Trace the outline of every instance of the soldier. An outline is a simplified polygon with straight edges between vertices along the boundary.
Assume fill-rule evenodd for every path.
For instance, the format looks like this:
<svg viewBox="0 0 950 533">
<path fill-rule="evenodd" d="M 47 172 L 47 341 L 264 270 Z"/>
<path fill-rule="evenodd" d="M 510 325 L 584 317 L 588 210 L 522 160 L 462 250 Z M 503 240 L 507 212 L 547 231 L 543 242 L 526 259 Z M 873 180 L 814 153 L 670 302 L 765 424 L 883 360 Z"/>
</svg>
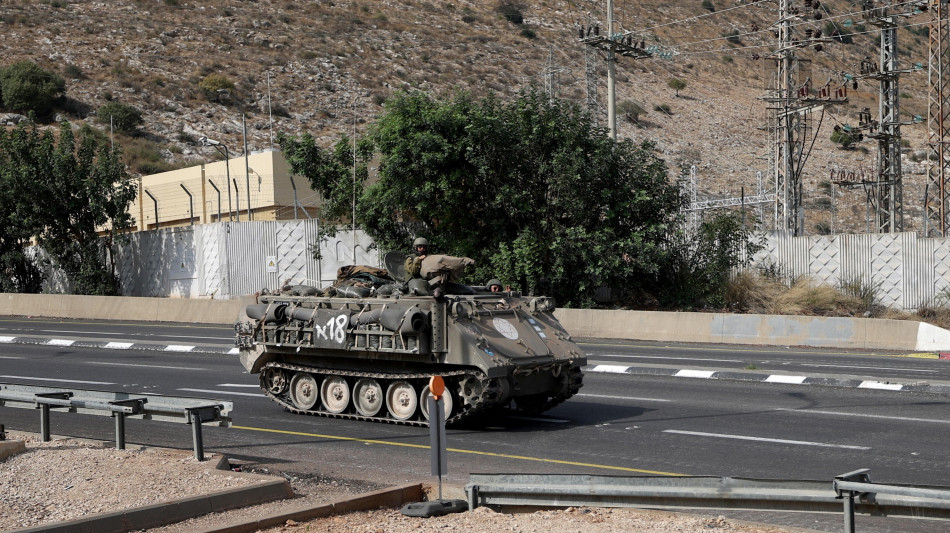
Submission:
<svg viewBox="0 0 950 533">
<path fill-rule="evenodd" d="M 493 278 L 487 282 L 486 286 L 490 292 L 502 292 L 502 282 L 497 279 Z"/>
<path fill-rule="evenodd" d="M 422 264 L 422 260 L 427 256 L 428 240 L 422 237 L 417 237 L 413 243 L 413 248 L 416 255 L 407 257 L 404 264 L 406 273 L 406 275 L 410 278 L 420 277 L 420 272 Z"/>
</svg>

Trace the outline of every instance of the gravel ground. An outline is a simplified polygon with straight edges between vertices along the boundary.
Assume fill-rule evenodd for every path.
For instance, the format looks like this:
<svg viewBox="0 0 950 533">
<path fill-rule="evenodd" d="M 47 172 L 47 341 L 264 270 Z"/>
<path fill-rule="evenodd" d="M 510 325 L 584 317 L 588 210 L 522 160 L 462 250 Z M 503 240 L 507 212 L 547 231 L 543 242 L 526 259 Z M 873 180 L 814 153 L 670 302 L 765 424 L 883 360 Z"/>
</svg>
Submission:
<svg viewBox="0 0 950 533">
<path fill-rule="evenodd" d="M 184 451 L 149 448 L 117 450 L 82 440 L 60 440 L 44 443 L 31 434 L 11 434 L 8 438 L 26 441 L 27 450 L 0 462 L 0 531 L 53 523 L 98 513 L 114 511 L 241 486 L 254 481 L 220 471 L 210 471 L 208 462 L 198 462 Z M 640 532 L 644 533 L 701 532 L 783 533 L 805 530 L 739 522 L 721 517 L 622 509 L 578 508 L 517 514 L 497 513 L 485 507 L 473 511 L 429 518 L 406 517 L 397 510 L 380 510 L 335 516 L 299 524 L 290 522 L 267 533 L 286 532 L 420 533 L 442 531 L 464 531 L 468 533 L 497 533 Z M 205 530 L 244 518 L 250 520 L 273 513 L 294 511 L 382 488 L 378 485 L 288 474 L 281 474 L 291 482 L 297 498 L 207 516 L 152 530 L 147 533 L 182 533 Z M 274 474 L 263 469 L 254 473 Z"/>
</svg>

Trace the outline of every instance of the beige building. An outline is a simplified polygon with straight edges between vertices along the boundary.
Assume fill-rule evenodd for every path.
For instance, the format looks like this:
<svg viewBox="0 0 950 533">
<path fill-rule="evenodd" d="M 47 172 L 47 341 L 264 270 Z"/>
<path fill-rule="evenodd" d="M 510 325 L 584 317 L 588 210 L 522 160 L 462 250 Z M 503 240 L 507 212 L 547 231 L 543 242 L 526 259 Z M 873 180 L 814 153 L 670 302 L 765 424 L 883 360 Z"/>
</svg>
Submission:
<svg viewBox="0 0 950 533">
<path fill-rule="evenodd" d="M 220 221 L 280 220 L 306 219 L 317 216 L 318 207 L 321 203 L 319 194 L 311 189 L 308 181 L 300 176 L 292 177 L 286 160 L 281 151 L 270 150 L 249 154 L 246 161 L 243 156 L 163 173 L 140 177 L 137 197 L 130 208 L 134 221 L 134 231 L 212 223 Z"/>
</svg>

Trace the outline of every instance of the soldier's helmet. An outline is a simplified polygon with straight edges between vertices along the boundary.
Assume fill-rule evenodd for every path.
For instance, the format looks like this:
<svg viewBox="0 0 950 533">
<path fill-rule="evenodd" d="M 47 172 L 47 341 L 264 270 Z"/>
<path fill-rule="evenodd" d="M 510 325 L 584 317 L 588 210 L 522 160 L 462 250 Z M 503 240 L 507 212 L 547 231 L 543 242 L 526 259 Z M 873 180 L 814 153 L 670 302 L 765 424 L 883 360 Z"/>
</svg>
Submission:
<svg viewBox="0 0 950 533">
<path fill-rule="evenodd" d="M 419 237 L 415 239 L 413 243 L 413 247 L 419 246 L 423 246 L 428 247 L 429 243 L 426 238 L 421 237 Z"/>
</svg>

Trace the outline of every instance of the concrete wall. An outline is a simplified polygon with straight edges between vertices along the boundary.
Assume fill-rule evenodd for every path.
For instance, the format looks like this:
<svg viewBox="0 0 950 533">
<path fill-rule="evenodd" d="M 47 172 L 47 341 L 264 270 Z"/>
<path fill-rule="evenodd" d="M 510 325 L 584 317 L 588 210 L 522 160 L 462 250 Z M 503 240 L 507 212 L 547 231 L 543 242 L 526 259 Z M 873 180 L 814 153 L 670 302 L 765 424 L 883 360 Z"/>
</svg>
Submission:
<svg viewBox="0 0 950 533">
<path fill-rule="evenodd" d="M 709 313 L 558 309 L 555 314 L 565 328 L 574 336 L 659 341 L 799 346 L 928 351 L 950 350 L 950 331 L 929 324 L 912 321 L 858 318 Z"/>
<path fill-rule="evenodd" d="M 950 331 L 920 322 L 876 319 L 763 315 L 739 315 L 716 313 L 691 313 L 601 310 L 558 309 L 555 314 L 567 331 L 576 337 L 589 337 L 655 341 L 854 348 L 909 351 L 950 351 Z M 84 319 L 108 319 L 197 323 L 232 324 L 252 297 L 245 297 L 240 300 L 209 300 L 59 295 L 46 294 L 34 295 L 0 293 L 0 315 L 73 318 Z"/>
</svg>

